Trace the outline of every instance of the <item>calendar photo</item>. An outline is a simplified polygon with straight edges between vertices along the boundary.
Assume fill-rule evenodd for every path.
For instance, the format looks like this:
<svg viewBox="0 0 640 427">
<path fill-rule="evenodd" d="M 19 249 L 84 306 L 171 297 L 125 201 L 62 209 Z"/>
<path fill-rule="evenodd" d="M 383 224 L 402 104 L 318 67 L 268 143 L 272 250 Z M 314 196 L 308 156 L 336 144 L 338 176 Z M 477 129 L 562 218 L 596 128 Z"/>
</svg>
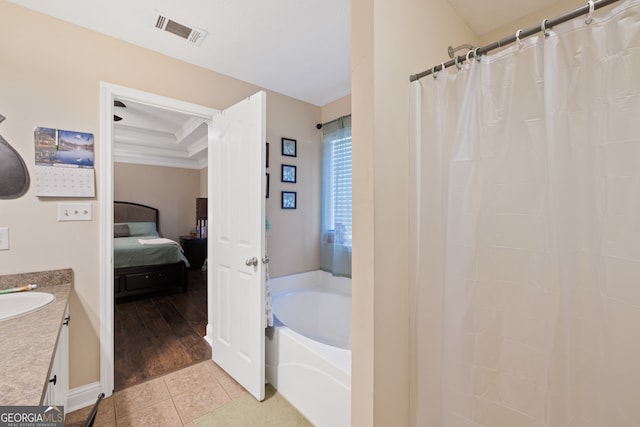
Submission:
<svg viewBox="0 0 640 427">
<path fill-rule="evenodd" d="M 94 134 L 72 131 L 38 127 L 34 130 L 36 164 L 53 166 L 58 165 L 70 165 L 81 167 L 94 168 Z"/>
</svg>

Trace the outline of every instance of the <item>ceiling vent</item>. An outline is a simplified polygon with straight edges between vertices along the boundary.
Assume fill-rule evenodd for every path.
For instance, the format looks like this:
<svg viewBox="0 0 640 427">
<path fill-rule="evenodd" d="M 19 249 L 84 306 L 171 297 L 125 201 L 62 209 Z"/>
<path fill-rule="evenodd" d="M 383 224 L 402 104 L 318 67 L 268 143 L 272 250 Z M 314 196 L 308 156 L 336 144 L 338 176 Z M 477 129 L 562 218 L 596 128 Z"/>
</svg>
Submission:
<svg viewBox="0 0 640 427">
<path fill-rule="evenodd" d="M 176 35 L 188 41 L 189 42 L 199 46 L 207 34 L 207 32 L 203 30 L 194 27 L 190 27 L 169 18 L 160 12 L 156 11 L 155 27 L 159 29 Z"/>
</svg>

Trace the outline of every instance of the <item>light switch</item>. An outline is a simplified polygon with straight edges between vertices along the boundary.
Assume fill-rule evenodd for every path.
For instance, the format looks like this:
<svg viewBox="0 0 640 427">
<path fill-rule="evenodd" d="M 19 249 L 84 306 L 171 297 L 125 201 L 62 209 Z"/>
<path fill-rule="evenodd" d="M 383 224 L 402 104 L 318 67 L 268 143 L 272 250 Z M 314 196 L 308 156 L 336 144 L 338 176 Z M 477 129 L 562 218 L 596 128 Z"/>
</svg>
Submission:
<svg viewBox="0 0 640 427">
<path fill-rule="evenodd" d="M 9 250 L 9 228 L 7 227 L 0 227 L 0 250 Z"/>
<path fill-rule="evenodd" d="M 91 203 L 58 203 L 58 207 L 57 212 L 58 221 L 90 221 L 92 218 L 92 207 Z"/>
</svg>

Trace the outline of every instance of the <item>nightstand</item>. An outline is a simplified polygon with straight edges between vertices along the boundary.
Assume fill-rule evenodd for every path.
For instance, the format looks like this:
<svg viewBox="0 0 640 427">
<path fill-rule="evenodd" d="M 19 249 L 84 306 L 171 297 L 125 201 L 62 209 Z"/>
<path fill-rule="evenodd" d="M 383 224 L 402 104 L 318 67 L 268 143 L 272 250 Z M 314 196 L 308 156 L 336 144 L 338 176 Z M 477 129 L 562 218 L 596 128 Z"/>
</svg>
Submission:
<svg viewBox="0 0 640 427">
<path fill-rule="evenodd" d="M 203 266 L 204 262 L 207 257 L 207 238 L 198 238 L 190 236 L 180 236 L 180 245 L 182 246 L 185 256 L 188 260 L 190 265 L 190 269 L 199 269 Z"/>
</svg>

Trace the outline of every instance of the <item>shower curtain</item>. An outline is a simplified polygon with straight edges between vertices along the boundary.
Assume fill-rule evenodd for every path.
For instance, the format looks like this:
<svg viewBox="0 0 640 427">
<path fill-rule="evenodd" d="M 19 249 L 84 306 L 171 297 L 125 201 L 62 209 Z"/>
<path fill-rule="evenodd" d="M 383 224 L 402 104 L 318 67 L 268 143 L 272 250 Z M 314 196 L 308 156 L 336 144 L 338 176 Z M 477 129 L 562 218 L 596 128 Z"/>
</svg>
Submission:
<svg viewBox="0 0 640 427">
<path fill-rule="evenodd" d="M 413 82 L 413 135 L 415 190 L 415 262 L 415 412 L 418 426 L 592 426 L 640 426 L 640 129 L 640 1 L 628 1 L 596 12 L 590 24 L 578 18 L 480 60 Z"/>
</svg>

